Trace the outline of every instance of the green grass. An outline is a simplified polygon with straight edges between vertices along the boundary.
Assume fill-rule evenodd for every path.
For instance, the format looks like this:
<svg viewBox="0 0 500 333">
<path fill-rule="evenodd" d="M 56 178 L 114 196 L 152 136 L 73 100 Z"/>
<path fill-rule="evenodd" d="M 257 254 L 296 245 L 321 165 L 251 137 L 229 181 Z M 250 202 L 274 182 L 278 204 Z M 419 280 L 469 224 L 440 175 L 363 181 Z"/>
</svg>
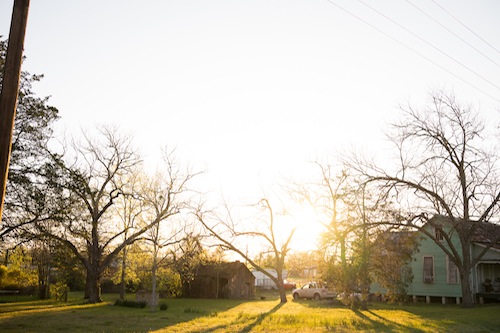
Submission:
<svg viewBox="0 0 500 333">
<path fill-rule="evenodd" d="M 149 308 L 142 309 L 114 306 L 117 295 L 104 295 L 104 302 L 96 305 L 83 304 L 81 293 L 71 293 L 67 303 L 51 301 L 39 301 L 34 299 L 10 296 L 0 297 L 0 332 L 184 332 L 200 333 L 217 332 L 405 332 L 498 332 L 500 325 L 500 304 L 489 304 L 470 309 L 464 309 L 456 305 L 424 304 L 392 305 L 373 303 L 367 311 L 354 311 L 327 301 L 290 301 L 285 304 L 280 304 L 277 297 L 268 294 L 264 300 L 258 299 L 251 301 L 230 300 L 162 299 L 161 303 L 168 303 L 168 310 L 152 312 Z"/>
</svg>

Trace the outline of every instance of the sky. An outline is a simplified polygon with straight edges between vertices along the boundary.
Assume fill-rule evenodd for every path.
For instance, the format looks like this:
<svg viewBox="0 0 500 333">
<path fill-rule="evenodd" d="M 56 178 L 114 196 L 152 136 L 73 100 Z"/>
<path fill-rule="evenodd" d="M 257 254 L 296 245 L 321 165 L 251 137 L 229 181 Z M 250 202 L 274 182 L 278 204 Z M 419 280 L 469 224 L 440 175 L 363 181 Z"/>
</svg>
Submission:
<svg viewBox="0 0 500 333">
<path fill-rule="evenodd" d="M 474 104 L 487 117 L 497 120 L 500 101 L 500 2 L 496 0 L 361 0 L 146 0 L 142 1 L 120 0 L 32 0 L 30 6 L 23 69 L 46 77 L 33 88 L 38 96 L 51 96 L 50 103 L 58 108 L 61 118 L 57 125 L 58 134 L 75 135 L 103 124 L 118 126 L 122 132 L 132 135 L 149 166 L 159 162 L 161 147 L 175 148 L 177 156 L 196 169 L 207 171 L 199 181 L 204 189 L 231 202 L 256 202 L 264 195 L 269 196 L 284 179 L 310 179 L 318 175 L 310 162 L 328 160 L 340 151 L 361 149 L 378 156 L 387 153 L 384 131 L 400 114 L 399 105 L 409 103 L 415 107 L 424 107 L 433 88 L 452 91 L 462 102 Z M 302 213 L 295 222 L 299 227 L 294 246 L 313 242 L 321 228 L 319 224 L 302 221 L 308 213 Z M 2 0 L 0 4 L 0 35 L 8 36 L 13 0 Z"/>
</svg>

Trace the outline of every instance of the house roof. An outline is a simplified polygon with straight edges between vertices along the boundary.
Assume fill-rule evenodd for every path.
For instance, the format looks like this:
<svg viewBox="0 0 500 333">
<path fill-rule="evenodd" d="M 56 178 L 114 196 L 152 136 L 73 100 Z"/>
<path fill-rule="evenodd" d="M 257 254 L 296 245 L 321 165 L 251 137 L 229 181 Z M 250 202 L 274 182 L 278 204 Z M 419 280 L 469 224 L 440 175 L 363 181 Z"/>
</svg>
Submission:
<svg viewBox="0 0 500 333">
<path fill-rule="evenodd" d="M 206 264 L 199 265 L 196 270 L 196 274 L 199 276 L 214 276 L 218 275 L 218 276 L 227 278 L 235 275 L 238 271 L 242 269 L 247 271 L 249 276 L 253 276 L 246 266 L 242 263 L 238 261 L 233 262 L 225 262 Z"/>
<path fill-rule="evenodd" d="M 493 223 L 488 222 L 484 222 L 470 221 L 468 225 L 473 233 L 471 239 L 473 243 L 490 244 L 496 241 L 496 244 L 492 247 L 500 248 L 500 225 Z M 451 223 L 451 219 L 445 216 L 441 215 L 435 215 L 431 220 L 433 226 L 438 224 L 442 225 L 446 223 Z M 460 223 L 464 223 L 464 221 L 460 219 Z"/>
<path fill-rule="evenodd" d="M 481 223 L 479 227 L 475 229 L 474 233 L 472 237 L 472 241 L 476 243 L 487 244 L 496 243 L 492 247 L 500 249 L 500 225 L 489 223 Z"/>
</svg>

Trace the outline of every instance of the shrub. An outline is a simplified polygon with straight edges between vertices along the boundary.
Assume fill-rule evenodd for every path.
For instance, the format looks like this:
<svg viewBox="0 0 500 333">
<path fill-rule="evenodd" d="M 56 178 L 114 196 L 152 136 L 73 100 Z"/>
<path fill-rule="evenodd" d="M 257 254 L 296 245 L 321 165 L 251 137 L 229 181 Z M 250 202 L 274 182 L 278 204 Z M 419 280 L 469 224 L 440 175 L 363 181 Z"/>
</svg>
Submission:
<svg viewBox="0 0 500 333">
<path fill-rule="evenodd" d="M 159 309 L 165 311 L 168 309 L 168 304 L 164 303 L 162 303 L 159 305 Z"/>
<path fill-rule="evenodd" d="M 147 304 L 146 302 L 142 301 L 123 300 L 118 299 L 115 303 L 115 306 L 120 306 L 136 308 L 145 308 Z"/>
<path fill-rule="evenodd" d="M 67 300 L 67 293 L 69 288 L 68 287 L 65 283 L 61 282 L 56 282 L 58 283 L 52 284 L 51 289 L 53 295 L 56 301 L 57 300 Z"/>
</svg>

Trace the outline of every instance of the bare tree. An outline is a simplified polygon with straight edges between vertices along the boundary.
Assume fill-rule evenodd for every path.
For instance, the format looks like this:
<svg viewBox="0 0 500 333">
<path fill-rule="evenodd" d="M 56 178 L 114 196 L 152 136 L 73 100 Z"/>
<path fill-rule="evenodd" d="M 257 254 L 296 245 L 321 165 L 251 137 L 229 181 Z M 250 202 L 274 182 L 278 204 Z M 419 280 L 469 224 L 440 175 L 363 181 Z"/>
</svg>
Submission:
<svg viewBox="0 0 500 333">
<path fill-rule="evenodd" d="M 128 226 L 123 226 L 110 208 L 115 205 L 120 195 L 130 195 L 127 191 L 126 182 L 140 164 L 140 160 L 131 147 L 130 138 L 120 137 L 115 129 L 103 128 L 101 132 L 102 142 L 86 137 L 84 145 L 78 144 L 73 145 L 73 163 L 68 165 L 69 153 L 65 160 L 54 156 L 58 161 L 58 170 L 54 170 L 56 177 L 52 178 L 53 186 L 58 188 L 67 195 L 71 202 L 71 213 L 66 220 L 60 221 L 57 226 L 48 230 L 40 229 L 39 232 L 44 236 L 58 240 L 69 248 L 79 259 L 85 268 L 87 274 L 86 287 L 86 295 L 90 303 L 100 302 L 100 279 L 105 269 L 116 260 L 119 253 L 127 246 L 138 240 L 150 229 L 163 220 L 176 213 L 180 205 L 178 201 L 186 183 L 192 176 L 183 176 L 172 174 L 171 187 L 165 188 L 161 204 L 154 213 L 153 218 L 144 221 L 148 221 L 141 225 L 135 225 L 132 229 Z M 137 200 L 143 200 L 136 193 Z M 127 233 L 127 238 L 122 237 Z"/>
<path fill-rule="evenodd" d="M 195 270 L 199 265 L 209 261 L 208 255 L 203 247 L 201 240 L 202 236 L 194 233 L 192 231 L 185 234 L 185 235 L 169 252 L 168 256 L 174 269 L 179 275 L 181 281 L 182 295 L 188 297 L 191 293 L 191 284 L 195 277 Z"/>
<path fill-rule="evenodd" d="M 401 121 L 393 125 L 394 132 L 389 136 L 397 149 L 399 162 L 393 170 L 387 166 L 383 168 L 356 157 L 349 163 L 358 170 L 370 186 L 375 184 L 384 199 L 398 201 L 402 218 L 396 218 L 390 223 L 418 229 L 437 244 L 449 257 L 458 268 L 460 274 L 464 308 L 472 306 L 475 301 L 470 282 L 470 276 L 473 268 L 490 248 L 500 240 L 500 234 L 492 232 L 482 252 L 473 256 L 470 249 L 473 238 L 481 229 L 498 230 L 492 223 L 498 223 L 498 215 L 500 208 L 499 158 L 485 126 L 478 114 L 471 106 L 463 106 L 458 103 L 453 95 L 435 91 L 431 96 L 432 103 L 428 109 L 416 110 L 410 106 L 402 107 L 403 115 Z M 439 230 L 444 237 L 444 242 L 440 242 L 432 232 L 425 228 L 427 224 Z M 436 214 L 445 216 L 450 227 L 447 232 L 438 219 L 432 219 Z M 452 240 L 452 233 L 456 233 L 461 243 L 455 244 Z"/>
<path fill-rule="evenodd" d="M 370 268 L 374 254 L 372 250 L 373 242 L 379 233 L 386 231 L 383 224 L 388 219 L 387 210 L 383 205 L 387 205 L 387 202 L 379 202 L 377 196 L 373 194 L 373 189 L 367 188 L 366 184 L 360 183 L 358 175 L 346 165 L 336 166 L 324 163 L 316 162 L 319 172 L 318 181 L 306 184 L 296 184 L 290 189 L 297 201 L 306 201 L 326 219 L 323 223 L 325 230 L 322 235 L 318 252 L 323 256 L 323 278 L 345 296 L 343 301 L 354 307 L 360 306 L 366 310 L 371 280 Z M 361 304 L 359 303 L 358 293 L 361 293 Z"/>
<path fill-rule="evenodd" d="M 235 221 L 229 209 L 226 210 L 228 214 L 223 219 L 212 212 L 206 212 L 199 208 L 196 213 L 197 218 L 208 232 L 218 241 L 218 245 L 224 249 L 232 251 L 238 254 L 246 260 L 250 265 L 270 278 L 277 286 L 280 296 L 281 303 L 286 303 L 287 299 L 283 283 L 283 271 L 286 256 L 290 249 L 289 245 L 295 232 L 295 228 L 291 228 L 284 241 L 280 241 L 276 226 L 275 218 L 272 207 L 268 199 L 265 198 L 260 200 L 258 206 L 261 211 L 267 212 L 266 226 L 266 230 L 259 228 L 255 220 L 251 228 L 244 228 L 242 224 Z M 258 244 L 254 241 L 262 241 L 267 249 L 266 251 L 272 254 L 274 258 L 274 267 L 277 277 L 272 274 L 252 259 L 242 245 L 238 245 L 240 240 L 252 241 L 256 245 Z"/>
<path fill-rule="evenodd" d="M 356 285 L 351 263 L 349 259 L 352 255 L 351 242 L 352 244 L 355 219 L 350 208 L 348 197 L 349 177 L 348 173 L 344 169 L 336 173 L 335 168 L 331 165 L 316 162 L 319 172 L 318 181 L 307 184 L 297 184 L 289 190 L 294 194 L 296 201 L 300 202 L 305 200 L 307 202 L 324 216 L 326 220 L 322 222 L 326 230 L 322 234 L 320 244 L 318 249 L 327 268 L 323 275 L 327 281 L 333 283 L 336 288 L 348 295 L 356 291 Z"/>
<path fill-rule="evenodd" d="M 153 261 L 151 270 L 152 276 L 152 291 L 151 308 L 153 312 L 156 308 L 158 300 L 156 297 L 156 276 L 158 265 L 161 260 L 159 256 L 161 249 L 177 243 L 180 241 L 177 236 L 180 235 L 183 229 L 181 227 L 177 228 L 171 223 L 167 226 L 163 223 L 168 220 L 171 221 L 174 216 L 179 215 L 181 211 L 190 207 L 190 198 L 186 195 L 189 190 L 187 187 L 188 182 L 196 175 L 188 170 L 183 171 L 173 157 L 172 153 L 166 153 L 164 160 L 165 172 L 157 172 L 154 177 L 150 177 L 143 191 L 142 198 L 145 210 L 142 218 L 144 226 L 149 229 L 146 238 L 152 245 L 152 255 Z M 155 221 L 151 227 L 148 227 L 152 221 Z"/>
<path fill-rule="evenodd" d="M 141 174 L 138 172 L 134 172 L 129 175 L 127 182 L 125 180 L 124 189 L 125 193 L 120 198 L 120 199 L 114 207 L 115 213 L 121 221 L 121 227 L 123 231 L 122 237 L 122 241 L 125 241 L 138 223 L 143 209 L 143 205 L 141 200 L 137 200 L 136 195 L 139 191 L 139 187 L 141 183 Z M 120 299 L 123 300 L 125 299 L 127 273 L 128 251 L 129 246 L 126 244 L 121 253 L 121 263 L 120 286 Z"/>
</svg>

